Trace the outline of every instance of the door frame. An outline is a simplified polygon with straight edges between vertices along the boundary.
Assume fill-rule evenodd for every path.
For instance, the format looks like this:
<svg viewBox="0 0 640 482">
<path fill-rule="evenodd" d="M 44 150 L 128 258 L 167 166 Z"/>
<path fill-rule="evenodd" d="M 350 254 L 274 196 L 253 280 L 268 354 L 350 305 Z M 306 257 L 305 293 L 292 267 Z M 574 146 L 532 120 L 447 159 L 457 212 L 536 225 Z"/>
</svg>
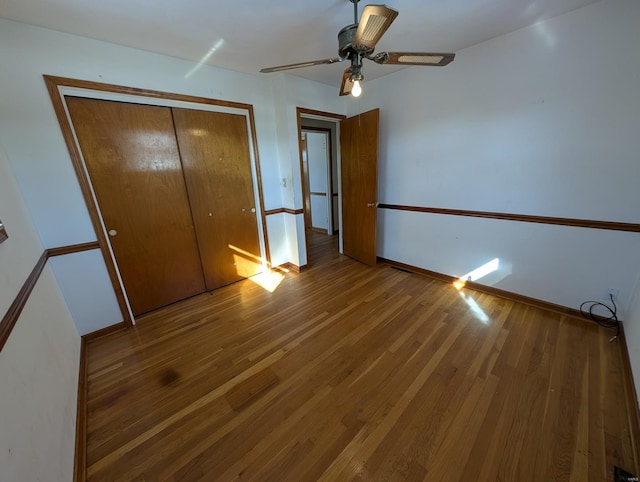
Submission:
<svg viewBox="0 0 640 482">
<path fill-rule="evenodd" d="M 65 95 L 124 102 L 230 113 L 243 115 L 247 120 L 253 185 L 260 222 L 258 222 L 258 234 L 263 261 L 268 268 L 271 264 L 266 224 L 262 183 L 254 115 L 252 105 L 202 97 L 129 87 L 125 86 L 68 78 L 44 75 L 44 80 L 52 102 L 89 214 L 126 327 L 135 325 L 135 318 L 132 312 L 103 220 L 66 104 Z"/>
<path fill-rule="evenodd" d="M 336 128 L 336 139 L 331 139 L 338 146 L 340 145 L 340 122 L 348 117 L 345 115 L 298 107 L 296 109 L 298 147 L 303 201 L 303 212 L 305 212 L 304 199 L 305 192 L 309 192 L 309 187 L 306 182 L 304 174 L 303 159 L 302 151 L 303 147 L 302 142 L 302 118 L 326 121 L 335 124 Z M 341 173 L 341 160 L 340 149 L 338 148 L 336 163 L 337 167 L 338 195 L 338 220 L 339 252 L 343 253 L 342 224 L 342 196 Z M 309 241 L 307 235 L 307 226 L 305 221 L 304 235 L 307 264 L 311 263 L 308 258 L 309 248 Z M 306 212 L 304 217 L 306 220 Z"/>
<path fill-rule="evenodd" d="M 328 159 L 325 159 L 325 170 L 327 189 L 326 197 L 327 209 L 327 235 L 334 235 L 333 192 L 334 188 L 333 175 L 333 141 L 331 133 L 331 129 L 318 127 L 302 127 L 301 142 L 304 144 L 302 137 L 309 133 L 315 133 L 324 134 L 327 141 L 327 151 Z M 318 229 L 311 224 L 307 225 L 307 220 L 312 224 L 313 217 L 311 214 L 308 218 L 305 215 L 305 229 Z M 305 210 L 307 205 L 306 203 L 307 195 L 309 197 L 314 194 L 308 190 L 303 189 L 303 196 L 305 200 Z M 309 188 L 309 184 L 308 174 L 303 173 L 306 186 L 302 186 Z M 307 167 L 309 163 L 308 152 L 308 143 L 306 144 L 307 156 Z M 309 203 L 309 209 L 312 209 L 310 202 Z"/>
</svg>

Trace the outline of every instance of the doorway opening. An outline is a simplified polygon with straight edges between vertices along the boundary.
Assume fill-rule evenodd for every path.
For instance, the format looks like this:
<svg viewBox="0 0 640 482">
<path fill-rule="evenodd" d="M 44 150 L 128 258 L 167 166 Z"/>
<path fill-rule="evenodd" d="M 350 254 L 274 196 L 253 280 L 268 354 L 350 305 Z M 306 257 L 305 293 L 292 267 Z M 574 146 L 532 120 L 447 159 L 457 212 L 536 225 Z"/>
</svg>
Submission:
<svg viewBox="0 0 640 482">
<path fill-rule="evenodd" d="M 329 256 L 342 251 L 341 222 L 341 192 L 339 135 L 340 121 L 346 117 L 340 115 L 297 108 L 298 133 L 303 199 L 306 253 L 308 266 L 320 263 Z"/>
</svg>

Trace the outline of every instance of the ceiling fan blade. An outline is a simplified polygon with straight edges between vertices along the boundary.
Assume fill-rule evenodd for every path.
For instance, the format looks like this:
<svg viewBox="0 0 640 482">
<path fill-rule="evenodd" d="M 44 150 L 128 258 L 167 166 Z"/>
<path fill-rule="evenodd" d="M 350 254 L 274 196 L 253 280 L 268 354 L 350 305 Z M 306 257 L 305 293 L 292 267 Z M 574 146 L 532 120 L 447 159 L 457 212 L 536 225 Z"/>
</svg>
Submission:
<svg viewBox="0 0 640 482">
<path fill-rule="evenodd" d="M 408 65 L 437 66 L 444 66 L 453 61 L 455 57 L 455 53 L 438 53 L 416 52 L 381 52 L 369 58 L 375 62 L 381 64 Z"/>
<path fill-rule="evenodd" d="M 383 5 L 367 5 L 363 10 L 353 43 L 357 46 L 365 46 L 372 51 L 375 47 L 377 43 L 398 15 L 398 11 Z"/>
<path fill-rule="evenodd" d="M 354 83 L 349 80 L 351 75 L 351 69 L 347 68 L 344 72 L 342 80 L 342 82 L 340 90 L 340 96 L 350 95 Z"/>
<path fill-rule="evenodd" d="M 312 66 L 317 65 L 327 64 L 331 64 L 344 61 L 345 60 L 339 57 L 337 58 L 331 58 L 298 63 L 280 66 L 264 68 L 259 71 L 262 73 L 270 73 L 300 68 Z"/>
</svg>

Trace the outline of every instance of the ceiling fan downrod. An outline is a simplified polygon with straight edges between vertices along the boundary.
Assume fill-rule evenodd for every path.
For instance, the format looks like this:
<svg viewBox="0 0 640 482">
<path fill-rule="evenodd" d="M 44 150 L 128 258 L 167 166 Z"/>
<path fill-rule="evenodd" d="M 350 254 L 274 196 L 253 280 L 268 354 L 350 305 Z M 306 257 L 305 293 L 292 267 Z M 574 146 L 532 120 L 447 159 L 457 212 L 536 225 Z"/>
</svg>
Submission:
<svg viewBox="0 0 640 482">
<path fill-rule="evenodd" d="M 361 0 L 349 0 L 353 3 L 354 7 L 354 24 L 358 24 L 358 18 L 359 20 L 358 13 L 358 2 Z"/>
</svg>

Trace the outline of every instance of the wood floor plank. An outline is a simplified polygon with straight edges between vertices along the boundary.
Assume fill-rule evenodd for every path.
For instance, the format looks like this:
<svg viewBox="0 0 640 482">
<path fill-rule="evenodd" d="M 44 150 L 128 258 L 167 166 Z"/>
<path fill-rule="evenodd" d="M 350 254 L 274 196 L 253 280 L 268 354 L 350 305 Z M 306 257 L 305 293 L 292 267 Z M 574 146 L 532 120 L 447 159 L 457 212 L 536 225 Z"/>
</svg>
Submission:
<svg viewBox="0 0 640 482">
<path fill-rule="evenodd" d="M 614 464 L 636 473 L 640 471 L 633 432 L 634 412 L 628 405 L 620 347 L 608 341 L 610 333 L 597 325 L 465 289 L 382 265 L 369 267 L 337 254 L 337 238 L 313 232 L 309 248 L 310 268 L 302 273 L 279 271 L 284 276 L 273 293 L 248 279 L 141 316 L 136 327 L 88 343 L 88 407 L 87 474 L 89 480 L 201 480 L 302 481 L 325 480 L 487 480 L 610 480 Z"/>
</svg>

